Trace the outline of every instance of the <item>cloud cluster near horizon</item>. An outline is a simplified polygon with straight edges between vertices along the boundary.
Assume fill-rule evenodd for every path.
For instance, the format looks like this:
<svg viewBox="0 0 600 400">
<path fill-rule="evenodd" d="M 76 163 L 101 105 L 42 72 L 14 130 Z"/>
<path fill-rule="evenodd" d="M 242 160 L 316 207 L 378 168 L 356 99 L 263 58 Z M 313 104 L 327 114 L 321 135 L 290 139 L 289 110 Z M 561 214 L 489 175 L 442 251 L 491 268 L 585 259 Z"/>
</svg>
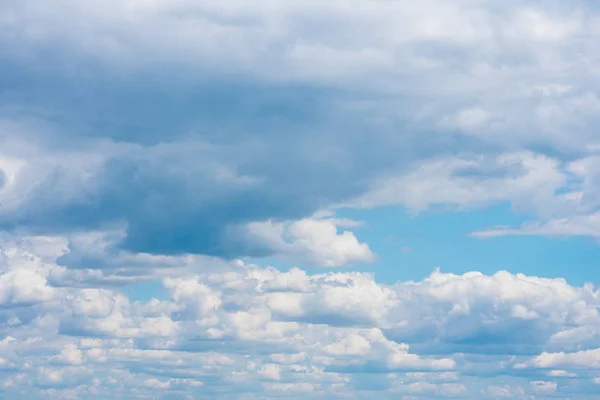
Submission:
<svg viewBox="0 0 600 400">
<path fill-rule="evenodd" d="M 383 398 L 398 396 L 480 398 L 491 397 L 533 398 L 590 396 L 598 391 L 600 334 L 600 292 L 592 286 L 573 287 L 561 279 L 547 279 L 503 272 L 488 276 L 476 272 L 458 275 L 436 271 L 422 281 L 379 285 L 371 274 L 350 272 L 310 274 L 296 267 L 287 272 L 237 261 L 231 263 L 169 256 L 169 273 L 161 281 L 168 295 L 162 300 L 132 301 L 116 290 L 120 274 L 131 277 L 132 271 L 109 271 L 102 287 L 98 287 L 98 273 L 78 274 L 55 262 L 70 249 L 63 238 L 33 237 L 13 241 L 4 239 L 0 277 L 1 383 L 4 395 L 26 399 L 49 398 L 145 398 L 160 393 L 160 398 L 210 398 L 233 395 L 248 398 L 292 396 L 369 398 L 377 390 Z M 154 259 L 145 259 L 137 274 L 162 274 Z"/>
</svg>

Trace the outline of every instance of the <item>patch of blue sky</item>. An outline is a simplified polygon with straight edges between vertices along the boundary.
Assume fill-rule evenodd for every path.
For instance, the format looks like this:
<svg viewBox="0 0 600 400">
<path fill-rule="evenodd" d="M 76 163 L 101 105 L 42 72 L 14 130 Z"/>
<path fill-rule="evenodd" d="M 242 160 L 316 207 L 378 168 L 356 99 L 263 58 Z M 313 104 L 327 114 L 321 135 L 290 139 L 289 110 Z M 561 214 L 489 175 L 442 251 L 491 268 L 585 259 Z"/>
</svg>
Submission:
<svg viewBox="0 0 600 400">
<path fill-rule="evenodd" d="M 150 280 L 146 281 L 142 281 L 129 284 L 121 287 L 120 292 L 129 298 L 130 301 L 135 302 L 135 301 L 146 302 L 152 299 L 163 300 L 167 300 L 170 298 L 161 281 L 157 280 Z"/>
<path fill-rule="evenodd" d="M 350 210 L 339 213 L 344 217 L 365 221 L 365 226 L 355 232 L 358 239 L 367 243 L 378 258 L 374 264 L 361 268 L 374 272 L 378 281 L 385 283 L 392 283 L 398 280 L 419 280 L 427 276 L 436 268 L 448 273 L 462 274 L 471 271 L 479 271 L 485 274 L 492 274 L 500 270 L 537 276 L 565 278 L 570 284 L 579 285 L 587 282 L 600 283 L 600 270 L 598 264 L 600 249 L 596 241 L 588 237 L 575 236 L 564 238 L 537 236 L 507 236 L 484 238 L 470 236 L 469 233 L 492 226 L 504 225 L 515 226 L 529 220 L 528 216 L 513 213 L 508 203 L 472 211 L 450 212 L 425 212 L 415 216 L 408 215 L 401 207 L 388 207 L 365 210 Z"/>
<path fill-rule="evenodd" d="M 360 271 L 373 273 L 379 283 L 392 284 L 398 281 L 420 280 L 428 276 L 437 268 L 446 273 L 462 274 L 473 270 L 492 275 L 500 270 L 550 278 L 563 278 L 573 285 L 582 285 L 586 283 L 600 284 L 600 270 L 597 265 L 600 258 L 600 247 L 594 239 L 580 236 L 560 237 L 550 237 L 535 235 L 510 235 L 484 238 L 471 236 L 472 232 L 495 226 L 517 226 L 529 220 L 530 216 L 513 213 L 509 204 L 500 204 L 480 209 L 464 211 L 428 211 L 415 215 L 408 214 L 401 206 L 392 206 L 358 210 L 342 210 L 337 213 L 338 217 L 363 221 L 363 225 L 352 230 L 359 241 L 367 243 L 377 257 L 373 263 L 346 266 L 342 268 L 321 268 L 268 257 L 254 261 L 263 264 L 269 264 L 286 271 L 295 266 L 313 273 L 321 273 L 331 271 Z"/>
</svg>

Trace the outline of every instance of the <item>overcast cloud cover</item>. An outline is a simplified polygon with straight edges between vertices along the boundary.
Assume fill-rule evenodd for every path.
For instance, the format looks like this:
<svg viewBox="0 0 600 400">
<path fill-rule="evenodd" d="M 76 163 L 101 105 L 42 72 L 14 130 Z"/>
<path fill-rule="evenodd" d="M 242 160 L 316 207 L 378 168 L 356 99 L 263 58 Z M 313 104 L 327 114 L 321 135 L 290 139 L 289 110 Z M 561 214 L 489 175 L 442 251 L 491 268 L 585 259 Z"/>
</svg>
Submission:
<svg viewBox="0 0 600 400">
<path fill-rule="evenodd" d="M 595 399 L 600 391 L 600 291 L 591 277 L 585 285 L 571 282 L 570 270 L 553 277 L 503 271 L 458 273 L 432 264 L 417 282 L 401 278 L 410 265 L 387 262 L 384 268 L 398 270 L 398 282 L 380 282 L 374 264 L 383 259 L 360 233 L 370 222 L 346 216 L 375 209 L 412 216 L 464 213 L 506 205 L 523 223 L 484 226 L 466 233 L 475 243 L 527 236 L 548 237 L 548 246 L 562 245 L 556 238 L 587 237 L 596 247 L 600 234 L 600 9 L 596 1 L 436 0 L 237 1 L 173 0 L 0 0 L 0 397 L 8 399 L 256 399 L 272 398 L 431 399 Z"/>
</svg>

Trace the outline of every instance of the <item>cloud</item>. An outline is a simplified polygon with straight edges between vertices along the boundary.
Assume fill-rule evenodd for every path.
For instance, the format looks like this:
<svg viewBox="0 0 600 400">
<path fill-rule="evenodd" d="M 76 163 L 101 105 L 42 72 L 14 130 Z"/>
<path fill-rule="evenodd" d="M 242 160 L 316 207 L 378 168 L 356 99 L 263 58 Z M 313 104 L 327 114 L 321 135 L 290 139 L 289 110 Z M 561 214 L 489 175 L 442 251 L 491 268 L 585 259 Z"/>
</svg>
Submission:
<svg viewBox="0 0 600 400">
<path fill-rule="evenodd" d="M 338 225 L 357 225 L 351 221 L 338 221 L 331 219 L 303 219 L 298 221 L 288 222 L 276 222 L 272 221 L 251 223 L 243 228 L 247 237 L 246 242 L 256 242 L 260 245 L 268 247 L 272 252 L 288 259 L 324 267 L 337 267 L 355 263 L 367 263 L 373 261 L 374 255 L 366 243 L 360 243 L 353 233 L 349 231 L 337 232 Z"/>
<path fill-rule="evenodd" d="M 0 275 L 0 304 L 5 305 L 14 305 L 48 301 L 54 296 L 54 290 L 48 286 L 45 277 L 37 273 L 24 270 L 14 270 Z"/>
<path fill-rule="evenodd" d="M 483 238 L 510 235 L 577 236 L 599 237 L 599 230 L 595 183 L 597 167 L 596 156 L 588 156 L 564 163 L 557 159 L 529 152 L 499 154 L 498 155 L 426 160 L 417 163 L 406 172 L 381 176 L 365 194 L 341 206 L 344 207 L 378 207 L 384 205 L 401 204 L 410 212 L 416 214 L 440 207 L 448 211 L 481 208 L 491 205 L 509 203 L 514 211 L 535 218 L 516 227 L 506 226 L 487 227 L 470 233 L 471 236 Z"/>
<path fill-rule="evenodd" d="M 600 353 L 600 349 L 592 349 L 590 350 L 585 350 L 572 353 L 566 353 L 562 352 L 558 353 L 543 353 L 531 360 L 532 365 L 543 368 L 562 366 L 581 368 L 589 368 L 598 369 L 600 365 L 597 360 L 598 353 Z"/>
<path fill-rule="evenodd" d="M 528 152 L 503 153 L 496 156 L 480 156 L 468 158 L 453 158 L 428 160 L 417 163 L 409 171 L 382 177 L 376 181 L 367 193 L 353 201 L 347 206 L 370 207 L 393 204 L 400 204 L 414 212 L 423 211 L 437 205 L 465 209 L 503 202 L 509 202 L 517 209 L 542 213 L 561 209 L 568 200 L 555 196 L 556 192 L 566 185 L 567 178 L 562 171 L 558 160 Z"/>
<path fill-rule="evenodd" d="M 463 384 L 449 383 L 436 384 L 427 382 L 413 382 L 415 383 L 403 384 L 399 384 L 391 390 L 392 393 L 405 394 L 412 394 L 422 396 L 454 397 L 459 397 L 467 392 L 467 388 Z"/>
<path fill-rule="evenodd" d="M 512 388 L 508 386 L 498 386 L 494 385 L 486 388 L 483 392 L 483 394 L 497 398 L 509 398 L 521 395 L 524 395 L 524 391 L 522 387 Z"/>
<path fill-rule="evenodd" d="M 589 284 L 576 288 L 565 281 L 505 272 L 452 274 L 436 270 L 424 280 L 383 285 L 366 272 L 329 272 L 333 268 L 372 262 L 376 256 L 358 233 L 358 223 L 336 217 L 340 209 L 400 205 L 415 214 L 438 208 L 453 211 L 507 204 L 531 220 L 519 227 L 489 228 L 473 233 L 477 236 L 524 234 L 597 236 L 599 100 L 595 66 L 598 62 L 598 9 L 591 2 L 441 1 L 289 1 L 285 2 L 117 1 L 34 0 L 26 2 L 0 0 L 5 15 L 0 22 L 0 142 L 0 390 L 6 398 L 241 398 L 274 397 L 373 398 L 398 397 L 540 398 L 546 396 L 587 398 L 597 392 L 597 352 L 600 347 L 599 291 Z M 119 290 L 124 284 L 162 282 L 160 299 L 134 301 Z M 315 275 L 297 267 L 286 270 L 254 265 L 266 259 L 325 269 Z"/>
<path fill-rule="evenodd" d="M 532 235 L 555 236 L 587 236 L 596 237 L 600 236 L 600 216 L 596 213 L 588 215 L 555 219 L 539 222 L 530 222 L 518 227 L 499 227 L 489 228 L 479 231 L 472 232 L 471 235 L 478 237 L 490 237 L 510 235 Z"/>
<path fill-rule="evenodd" d="M 127 398 L 137 394 L 234 396 L 240 392 L 278 396 L 306 391 L 328 397 L 344 394 L 360 398 L 374 392 L 391 396 L 400 394 L 429 397 L 527 396 L 564 395 L 585 398 L 587 386 L 565 388 L 561 382 L 575 373 L 592 386 L 600 338 L 597 290 L 592 286 L 574 287 L 562 279 L 549 279 L 502 272 L 490 276 L 475 272 L 459 275 L 435 272 L 422 281 L 379 285 L 369 273 L 329 273 L 310 275 L 299 269 L 284 271 L 240 262 L 213 270 L 173 269 L 170 277 L 163 279 L 167 297 L 161 300 L 133 301 L 111 288 L 84 288 L 67 285 L 50 289 L 52 294 L 0 309 L 0 376 L 4 395 L 38 399 L 50 393 L 58 397 L 76 393 L 79 397 L 98 398 L 109 396 Z M 30 238 L 5 250 L 0 279 L 16 270 L 44 275 L 61 266 L 55 264 L 62 253 L 60 240 Z M 496 385 L 493 377 L 502 373 L 508 377 L 507 387 Z M 570 333 L 579 329 L 584 336 Z M 39 256 L 31 245 L 36 242 Z"/>
<path fill-rule="evenodd" d="M 455 206 L 511 201 L 517 209 L 553 210 L 557 202 L 568 208 L 572 202 L 557 199 L 553 190 L 562 183 L 558 165 L 575 155 L 585 157 L 597 143 L 593 133 L 600 111 L 594 77 L 589 68 L 596 59 L 595 9 L 585 2 L 564 4 L 462 1 L 454 5 L 435 0 L 420 2 L 339 2 L 335 7 L 318 2 L 261 3 L 253 8 L 234 0 L 218 6 L 210 2 L 97 2 L 84 8 L 74 0 L 57 0 L 50 5 L 39 0 L 27 5 L 6 1 L 8 18 L 2 25 L 2 63 L 7 91 L 0 104 L 2 150 L 0 168 L 5 176 L 0 195 L 0 228 L 49 235 L 95 230 L 121 224 L 126 233 L 119 245 L 125 250 L 156 254 L 205 254 L 229 258 L 273 256 L 279 249 L 264 244 L 251 246 L 235 234 L 251 223 L 303 221 L 319 211 L 360 198 L 360 204 L 402 204 L 417 211 L 439 203 Z M 528 172 L 514 181 L 496 179 L 493 165 L 507 163 L 510 158 Z M 492 174 L 491 180 L 449 177 L 445 170 L 480 169 L 480 175 Z M 324 263 L 340 264 L 367 257 L 364 249 L 345 260 L 329 254 Z M 424 187 L 429 181 L 444 185 L 445 191 Z"/>
<path fill-rule="evenodd" d="M 28 159 L 15 178 L 15 185 L 5 192 L 6 199 L 0 212 L 0 226 L 13 230 L 25 228 L 37 233 L 52 234 L 86 230 L 103 230 L 118 225 L 124 226 L 126 234 L 121 240 L 120 246 L 129 250 L 158 254 L 197 253 L 230 257 L 245 255 L 263 256 L 277 250 L 265 245 L 249 248 L 237 231 L 250 223 L 271 220 L 286 221 L 304 216 L 343 198 L 346 190 L 356 190 L 351 186 L 346 189 L 329 185 L 326 178 L 296 183 L 289 180 L 296 171 L 264 168 L 258 154 L 249 155 L 252 160 L 243 161 L 244 155 L 236 161 L 235 151 L 194 141 L 190 143 L 169 143 L 150 147 L 110 144 L 106 154 L 79 152 L 63 154 L 53 152 L 47 159 Z M 248 174 L 239 174 L 232 163 L 252 163 L 254 171 Z M 335 242 L 340 253 L 340 246 L 355 246 L 349 232 Z M 307 155 L 299 155 L 316 171 L 330 161 L 306 160 Z M 356 254 L 350 257 L 366 259 L 367 250 L 361 248 L 362 255 Z M 305 194 L 313 191 L 320 191 L 320 198 Z M 295 225 L 296 234 L 301 235 L 300 224 Z M 202 163 L 194 161 L 199 157 L 206 160 Z M 338 171 L 345 175 L 351 171 Z M 226 156 L 227 161 L 217 159 Z"/>
<path fill-rule="evenodd" d="M 564 194 L 554 196 L 560 198 L 571 204 L 570 208 L 559 210 L 548 218 L 542 218 L 537 221 L 528 221 L 520 226 L 512 227 L 501 226 L 488 228 L 473 232 L 470 234 L 479 237 L 489 237 L 509 235 L 533 235 L 556 236 L 588 236 L 598 238 L 600 230 L 599 224 L 597 184 L 598 164 L 597 156 L 591 155 L 576 160 L 566 165 L 562 173 L 570 183 L 562 190 Z"/>
</svg>

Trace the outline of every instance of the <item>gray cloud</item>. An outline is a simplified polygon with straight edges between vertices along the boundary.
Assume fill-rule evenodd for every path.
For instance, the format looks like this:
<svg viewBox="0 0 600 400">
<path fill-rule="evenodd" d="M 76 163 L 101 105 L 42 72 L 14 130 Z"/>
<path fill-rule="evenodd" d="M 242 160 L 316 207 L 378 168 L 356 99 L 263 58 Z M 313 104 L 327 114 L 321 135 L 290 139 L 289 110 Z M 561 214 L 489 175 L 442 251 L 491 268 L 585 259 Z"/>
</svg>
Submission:
<svg viewBox="0 0 600 400">
<path fill-rule="evenodd" d="M 130 3 L 110 2 L 82 7 L 77 1 L 61 0 L 50 6 L 45 2 L 5 2 L 8 18 L 2 23 L 1 83 L 2 155 L 26 162 L 5 195 L 10 200 L 0 212 L 0 225 L 6 229 L 45 233 L 104 228 L 105 224 L 125 223 L 129 232 L 122 245 L 129 250 L 171 254 L 191 252 L 230 257 L 272 255 L 270 246 L 237 237 L 249 222 L 299 220 L 323 209 L 358 198 L 391 173 L 403 175 L 407 168 L 432 157 L 477 156 L 527 150 L 564 161 L 586 156 L 596 143 L 596 129 L 600 108 L 592 65 L 598 58 L 596 9 L 588 2 L 555 3 L 475 2 L 341 2 L 334 7 L 317 1 L 251 6 L 235 1 L 220 5 L 209 2 Z M 517 198 L 517 209 L 546 210 L 554 192 L 546 190 L 532 200 Z M 467 176 L 494 177 L 499 172 L 480 162 Z M 389 202 L 405 204 L 395 194 Z M 424 205 L 437 201 L 431 199 L 418 199 Z M 507 200 L 497 192 L 492 198 Z"/>
</svg>

